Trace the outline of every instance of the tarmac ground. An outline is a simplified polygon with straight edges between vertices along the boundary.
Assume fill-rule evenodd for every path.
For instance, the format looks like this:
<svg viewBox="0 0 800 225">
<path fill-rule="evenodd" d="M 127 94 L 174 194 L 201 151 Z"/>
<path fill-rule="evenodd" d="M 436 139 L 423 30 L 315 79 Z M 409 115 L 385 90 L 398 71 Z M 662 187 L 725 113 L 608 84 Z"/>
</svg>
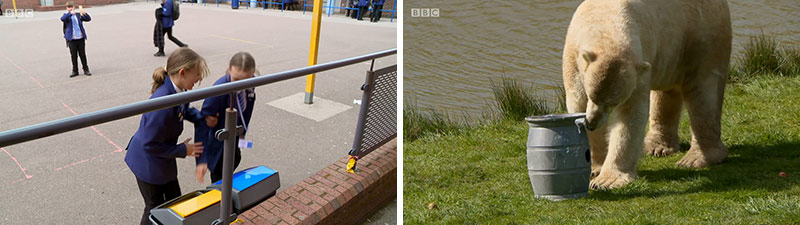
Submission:
<svg viewBox="0 0 800 225">
<path fill-rule="evenodd" d="M 17 18 L 0 16 L 0 116 L 0 132 L 149 99 L 153 70 L 165 65 L 167 57 L 154 57 L 153 33 L 155 1 L 121 4 L 86 8 L 93 20 L 84 24 L 87 34 L 86 48 L 88 64 L 94 75 L 69 78 L 71 67 L 69 51 L 66 47 L 59 18 L 64 11 L 36 12 L 29 16 Z M 137 224 L 144 205 L 134 177 L 123 160 L 127 143 L 138 127 L 141 116 L 134 116 L 37 140 L 0 148 L 0 224 Z M 280 172 L 282 191 L 346 155 L 352 144 L 359 105 L 353 103 L 361 98 L 361 86 L 371 63 L 365 62 L 316 74 L 315 105 L 302 105 L 306 79 L 298 78 L 256 88 L 257 100 L 247 137 L 253 141 L 254 148 L 242 150 L 243 158 L 238 170 L 263 164 Z M 174 35 L 206 59 L 211 71 L 198 88 L 208 87 L 224 74 L 231 56 L 240 51 L 250 52 L 256 59 L 257 69 L 264 75 L 307 66 L 309 50 L 311 23 L 311 12 L 250 9 L 231 10 L 227 5 L 182 4 L 181 17 L 174 28 Z M 387 17 L 379 23 L 352 20 L 341 15 L 328 16 L 323 15 L 318 62 L 322 63 L 397 47 L 397 22 L 391 23 Z M 182 193 L 204 188 L 210 184 L 208 175 L 202 184 L 194 178 L 195 163 L 193 158 L 177 159 Z M 397 56 L 393 55 L 376 60 L 375 69 L 397 64 Z M 396 203 L 392 203 L 385 219 L 369 219 L 395 223 Z M 179 141 L 193 136 L 193 125 L 187 122 Z M 167 55 L 178 47 L 165 38 Z M 195 101 L 191 105 L 199 108 L 203 101 Z"/>
</svg>

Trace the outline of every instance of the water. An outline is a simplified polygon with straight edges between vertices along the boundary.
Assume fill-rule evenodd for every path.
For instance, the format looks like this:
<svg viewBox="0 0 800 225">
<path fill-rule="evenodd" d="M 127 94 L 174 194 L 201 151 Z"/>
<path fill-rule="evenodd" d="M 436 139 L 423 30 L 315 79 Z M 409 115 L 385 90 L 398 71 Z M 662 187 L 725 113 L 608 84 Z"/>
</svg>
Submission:
<svg viewBox="0 0 800 225">
<path fill-rule="evenodd" d="M 439 0 L 435 1 L 404 1 L 404 101 L 426 110 L 446 111 L 459 114 L 463 112 L 477 117 L 488 110 L 487 103 L 492 101 L 491 80 L 499 81 L 502 76 L 516 79 L 552 97 L 553 84 L 561 84 L 561 59 L 564 40 L 570 19 L 580 0 L 508 0 L 504 1 L 482 0 Z M 777 35 L 782 44 L 800 48 L 800 0 L 729 0 L 734 36 L 733 55 L 737 54 L 752 35 L 761 33 Z M 411 17 L 412 8 L 439 8 L 441 17 L 435 18 Z"/>
</svg>

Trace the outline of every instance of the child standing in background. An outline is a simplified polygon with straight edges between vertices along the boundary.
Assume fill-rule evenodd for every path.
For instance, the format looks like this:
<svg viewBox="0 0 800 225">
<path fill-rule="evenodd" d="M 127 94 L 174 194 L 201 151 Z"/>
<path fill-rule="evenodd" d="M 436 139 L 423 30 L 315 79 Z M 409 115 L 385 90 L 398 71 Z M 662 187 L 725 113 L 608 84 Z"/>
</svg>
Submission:
<svg viewBox="0 0 800 225">
<path fill-rule="evenodd" d="M 90 15 L 83 10 L 82 6 L 79 7 L 79 11 L 76 12 L 73 1 L 67 1 L 66 6 L 67 12 L 62 15 L 61 20 L 63 24 L 64 37 L 67 41 L 67 45 L 70 51 L 72 66 L 72 74 L 68 77 L 74 77 L 79 75 L 78 70 L 77 58 L 80 56 L 81 61 L 85 75 L 89 76 L 93 75 L 89 70 L 85 52 L 85 47 L 86 33 L 83 24 L 84 21 L 91 21 Z"/>
</svg>

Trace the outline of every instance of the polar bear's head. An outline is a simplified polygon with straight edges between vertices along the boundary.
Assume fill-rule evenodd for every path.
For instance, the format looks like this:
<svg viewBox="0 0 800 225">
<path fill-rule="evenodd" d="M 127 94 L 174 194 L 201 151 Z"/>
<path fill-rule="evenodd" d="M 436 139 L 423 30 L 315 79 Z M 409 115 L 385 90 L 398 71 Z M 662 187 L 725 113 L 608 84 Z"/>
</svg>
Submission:
<svg viewBox="0 0 800 225">
<path fill-rule="evenodd" d="M 640 81 L 642 76 L 649 71 L 650 64 L 646 62 L 638 62 L 623 54 L 598 54 L 592 51 L 584 50 L 580 52 L 579 66 L 582 70 L 584 90 L 585 90 L 588 98 L 586 113 L 587 125 L 587 129 L 592 130 L 605 126 L 606 121 L 613 110 L 618 106 L 628 100 Z"/>
</svg>

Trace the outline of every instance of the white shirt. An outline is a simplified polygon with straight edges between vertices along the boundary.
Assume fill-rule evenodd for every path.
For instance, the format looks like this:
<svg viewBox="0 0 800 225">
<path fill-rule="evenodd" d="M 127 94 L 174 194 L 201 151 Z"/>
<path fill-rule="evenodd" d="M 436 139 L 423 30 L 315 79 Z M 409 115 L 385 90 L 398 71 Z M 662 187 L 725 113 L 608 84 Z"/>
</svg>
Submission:
<svg viewBox="0 0 800 225">
<path fill-rule="evenodd" d="M 184 92 L 184 90 L 179 89 L 172 80 L 171 78 L 170 80 L 173 87 L 177 94 L 178 93 Z"/>
<path fill-rule="evenodd" d="M 81 14 L 74 14 L 72 15 L 71 16 L 72 27 L 73 35 L 73 40 L 78 40 L 83 38 L 82 32 L 80 28 L 79 21 L 80 20 L 79 15 Z"/>
</svg>

